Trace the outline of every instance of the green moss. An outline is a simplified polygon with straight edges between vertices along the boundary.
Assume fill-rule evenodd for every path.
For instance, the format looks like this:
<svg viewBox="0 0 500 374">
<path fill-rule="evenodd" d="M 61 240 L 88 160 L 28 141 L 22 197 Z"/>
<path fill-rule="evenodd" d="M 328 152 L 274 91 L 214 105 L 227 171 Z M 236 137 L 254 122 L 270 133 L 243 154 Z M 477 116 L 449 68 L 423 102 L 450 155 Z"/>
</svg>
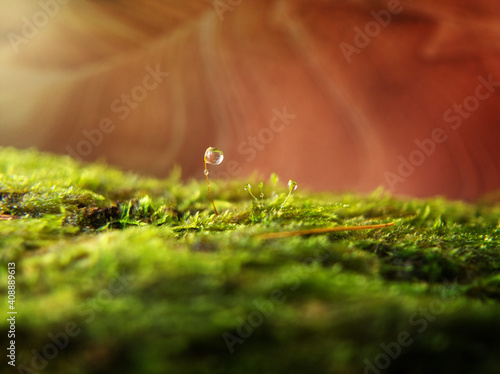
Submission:
<svg viewBox="0 0 500 374">
<path fill-rule="evenodd" d="M 395 199 L 381 189 L 367 196 L 322 194 L 295 191 L 282 209 L 281 205 L 289 192 L 287 186 L 268 182 L 255 200 L 242 188 L 250 181 L 210 182 L 220 216 L 214 215 L 204 180 L 181 183 L 178 169 L 167 179 L 158 180 L 125 173 L 102 164 L 80 165 L 68 158 L 7 148 L 0 150 L 0 210 L 16 219 L 0 221 L 1 287 L 7 291 L 7 262 L 16 262 L 16 329 L 17 365 L 48 373 L 298 373 L 307 371 L 327 373 L 364 373 L 367 361 L 384 365 L 382 343 L 393 347 L 403 331 L 411 343 L 401 348 L 384 373 L 494 373 L 500 365 L 500 319 L 500 207 L 469 204 L 441 199 L 413 200 Z M 377 230 L 332 232 L 326 234 L 262 240 L 257 234 L 324 227 L 362 225 L 395 222 L 394 226 Z M 42 354 L 54 335 L 62 338 L 69 326 L 77 331 L 42 370 L 33 367 L 33 349 Z M 0 302 L 3 311 L 9 310 L 6 296 Z"/>
</svg>

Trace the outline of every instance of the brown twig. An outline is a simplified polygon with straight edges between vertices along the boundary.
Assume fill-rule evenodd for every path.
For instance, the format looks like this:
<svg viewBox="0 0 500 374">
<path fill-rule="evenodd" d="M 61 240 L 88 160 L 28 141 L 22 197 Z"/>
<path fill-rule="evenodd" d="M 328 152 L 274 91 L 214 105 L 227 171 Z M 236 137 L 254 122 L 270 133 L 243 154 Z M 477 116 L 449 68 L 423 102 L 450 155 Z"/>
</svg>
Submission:
<svg viewBox="0 0 500 374">
<path fill-rule="evenodd" d="M 268 239 L 297 236 L 312 234 L 319 234 L 340 231 L 363 230 L 382 228 L 394 225 L 394 221 L 389 223 L 372 225 L 356 226 L 343 226 L 320 228 L 311 229 L 292 231 L 278 232 L 259 234 L 257 237 L 261 239 Z"/>
<path fill-rule="evenodd" d="M 8 214 L 0 214 L 0 221 L 7 220 L 18 219 L 21 217 L 17 216 L 13 216 Z"/>
</svg>

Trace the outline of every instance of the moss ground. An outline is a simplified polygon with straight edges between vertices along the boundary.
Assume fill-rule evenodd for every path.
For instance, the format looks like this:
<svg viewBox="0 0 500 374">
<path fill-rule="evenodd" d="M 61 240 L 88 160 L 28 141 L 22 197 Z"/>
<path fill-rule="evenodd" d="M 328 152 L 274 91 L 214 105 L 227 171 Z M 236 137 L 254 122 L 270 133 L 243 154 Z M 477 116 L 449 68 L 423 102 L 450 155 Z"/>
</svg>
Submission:
<svg viewBox="0 0 500 374">
<path fill-rule="evenodd" d="M 367 196 L 308 193 L 297 189 L 283 208 L 279 207 L 289 192 L 285 184 L 264 181 L 263 200 L 257 183 L 253 183 L 254 200 L 243 187 L 248 181 L 210 182 L 220 216 L 214 216 L 204 180 L 181 183 L 178 170 L 162 181 L 125 173 L 101 164 L 81 165 L 68 158 L 6 148 L 0 150 L 0 212 L 15 219 L 0 220 L 1 287 L 5 292 L 0 303 L 2 313 L 7 317 L 7 263 L 16 263 L 16 368 L 2 362 L 1 372 L 85 374 L 96 373 L 500 373 L 500 207 L 494 203 L 469 204 L 441 199 L 395 199 L 380 189 Z M 346 231 L 271 239 L 259 238 L 262 233 L 336 226 L 352 226 L 392 222 L 394 226 L 376 230 Z M 7 336 L 8 323 L 4 317 L 1 324 Z"/>
</svg>

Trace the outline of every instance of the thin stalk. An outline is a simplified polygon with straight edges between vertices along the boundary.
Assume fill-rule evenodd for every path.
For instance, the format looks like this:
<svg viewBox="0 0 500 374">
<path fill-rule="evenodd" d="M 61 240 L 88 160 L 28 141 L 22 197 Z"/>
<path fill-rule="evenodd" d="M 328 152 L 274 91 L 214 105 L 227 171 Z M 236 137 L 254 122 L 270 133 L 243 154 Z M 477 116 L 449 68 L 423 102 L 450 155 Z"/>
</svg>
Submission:
<svg viewBox="0 0 500 374">
<path fill-rule="evenodd" d="M 208 172 L 206 159 L 205 157 L 204 164 L 205 170 L 205 174 L 206 178 L 208 191 L 211 199 L 211 201 L 213 205 L 214 210 L 216 215 L 219 215 L 214 202 L 210 188 L 208 176 Z"/>
<path fill-rule="evenodd" d="M 292 191 L 290 190 L 287 196 L 281 205 L 280 208 L 281 210 L 284 207 L 288 199 L 291 195 Z"/>
<path fill-rule="evenodd" d="M 245 190 L 248 191 L 252 198 L 254 198 L 254 199 L 258 204 L 259 202 L 259 200 L 255 197 L 257 196 L 254 196 L 251 190 L 251 186 L 252 185 L 248 184 L 245 186 Z"/>
<path fill-rule="evenodd" d="M 374 229 L 386 227 L 394 225 L 394 221 L 389 223 L 372 225 L 356 226 L 342 226 L 322 228 L 308 229 L 304 230 L 290 231 L 280 232 L 266 233 L 257 235 L 258 238 L 263 239 L 270 239 L 296 236 L 312 234 L 317 234 L 333 232 L 340 231 L 363 230 Z"/>
</svg>

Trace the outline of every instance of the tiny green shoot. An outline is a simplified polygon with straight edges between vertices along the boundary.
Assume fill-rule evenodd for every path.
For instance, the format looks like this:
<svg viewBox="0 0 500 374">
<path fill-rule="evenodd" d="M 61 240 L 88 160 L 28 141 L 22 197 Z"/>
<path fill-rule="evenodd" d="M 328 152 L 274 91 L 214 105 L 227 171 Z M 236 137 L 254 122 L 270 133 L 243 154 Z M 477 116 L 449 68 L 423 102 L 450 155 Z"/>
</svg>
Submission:
<svg viewBox="0 0 500 374">
<path fill-rule="evenodd" d="M 272 198 L 276 198 L 278 194 L 277 194 L 276 190 L 278 181 L 279 181 L 279 178 L 277 174 L 273 172 L 270 176 L 270 180 L 273 188 L 272 193 Z"/>
<path fill-rule="evenodd" d="M 281 209 L 282 209 L 289 198 L 294 190 L 298 189 L 296 188 L 298 187 L 296 182 L 292 180 L 289 180 L 288 184 L 289 190 L 289 192 L 287 196 L 281 205 Z"/>
<path fill-rule="evenodd" d="M 250 184 L 246 184 L 244 188 L 245 190 L 249 192 L 250 195 L 254 198 L 257 203 L 258 203 L 258 200 L 255 195 L 254 196 L 251 190 L 251 186 Z"/>
</svg>

